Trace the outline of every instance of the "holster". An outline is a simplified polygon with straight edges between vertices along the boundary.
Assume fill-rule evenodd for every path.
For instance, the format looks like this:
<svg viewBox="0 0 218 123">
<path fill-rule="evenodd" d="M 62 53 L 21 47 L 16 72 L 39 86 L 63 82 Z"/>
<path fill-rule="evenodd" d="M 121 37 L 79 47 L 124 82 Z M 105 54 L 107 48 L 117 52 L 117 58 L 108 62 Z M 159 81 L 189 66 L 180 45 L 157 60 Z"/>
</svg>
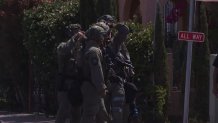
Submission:
<svg viewBox="0 0 218 123">
<path fill-rule="evenodd" d="M 121 78 L 123 77 L 117 76 L 111 76 L 110 78 L 109 76 L 109 81 L 112 83 L 119 83 L 124 84 L 125 83 L 125 79 Z"/>
<path fill-rule="evenodd" d="M 128 103 L 128 104 L 135 100 L 137 92 L 138 92 L 138 90 L 135 84 L 130 82 L 126 82 L 124 85 L 124 87 L 126 98 L 126 103 Z"/>
</svg>

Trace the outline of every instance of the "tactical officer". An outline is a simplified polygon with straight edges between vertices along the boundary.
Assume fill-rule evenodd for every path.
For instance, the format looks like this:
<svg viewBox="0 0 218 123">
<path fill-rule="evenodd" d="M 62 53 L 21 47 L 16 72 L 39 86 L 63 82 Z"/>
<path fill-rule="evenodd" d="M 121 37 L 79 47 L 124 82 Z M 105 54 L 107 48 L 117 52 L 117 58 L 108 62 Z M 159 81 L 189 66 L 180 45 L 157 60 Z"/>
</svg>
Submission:
<svg viewBox="0 0 218 123">
<path fill-rule="evenodd" d="M 100 17 L 99 17 L 97 21 L 100 22 L 105 22 L 110 28 L 110 32 L 112 33 L 112 31 L 111 30 L 116 26 L 114 17 L 113 17 L 110 15 L 104 15 Z M 122 42 L 121 46 L 120 51 L 123 55 L 125 58 L 127 62 L 131 63 L 129 52 L 124 42 L 123 44 Z M 108 41 L 108 45 L 113 39 L 112 40 L 113 36 L 113 35 L 114 34 L 109 34 L 108 39 L 109 37 Z M 135 74 L 134 73 L 132 70 L 133 73 L 131 74 Z"/>
<path fill-rule="evenodd" d="M 102 52 L 100 48 L 103 42 L 104 38 L 104 34 L 107 33 L 103 28 L 97 25 L 92 25 L 86 32 L 87 39 L 86 44 L 86 46 L 83 52 L 84 52 L 83 57 L 82 55 L 83 67 L 83 75 L 85 80 L 84 81 L 81 88 L 83 97 L 83 112 L 81 120 L 81 123 L 96 123 L 97 119 L 101 118 L 102 123 L 103 122 L 109 118 L 105 107 L 103 98 L 106 94 L 107 91 L 106 88 L 103 71 L 102 64 Z"/>
<path fill-rule="evenodd" d="M 132 67 L 129 53 L 127 48 L 124 42 L 126 38 L 125 34 L 122 38 L 122 35 L 116 36 L 117 37 L 121 37 L 119 38 L 113 39 L 112 36 L 112 34 L 108 35 L 111 36 L 108 42 L 112 42 L 110 41 L 116 42 L 116 40 L 120 40 L 122 41 L 119 41 L 123 43 L 119 44 L 120 48 L 119 51 L 122 55 L 124 57 L 123 62 L 127 63 L 131 67 L 125 67 L 126 78 L 124 86 L 126 102 L 126 104 L 128 104 L 130 112 L 130 115 L 134 120 L 138 120 L 138 110 L 136 106 L 135 100 L 137 92 L 137 88 L 135 84 L 134 84 L 132 80 L 134 73 L 133 67 Z M 115 20 L 111 15 L 104 15 L 98 19 L 98 21 L 102 21 L 106 23 L 110 26 L 111 29 L 115 27 L 116 27 Z M 126 122 L 126 119 L 124 119 L 124 122 Z M 125 114 L 126 116 L 126 111 Z"/>
<path fill-rule="evenodd" d="M 68 122 L 79 123 L 80 119 L 80 107 L 82 99 L 81 96 L 81 92 L 77 87 L 79 83 L 78 79 L 75 77 L 76 75 L 75 63 L 77 55 L 77 51 L 81 40 L 86 38 L 85 37 L 85 36 L 81 30 L 81 26 L 78 24 L 72 24 L 68 26 L 68 33 L 69 37 L 70 35 L 72 36 L 67 42 L 63 42 L 59 44 L 57 48 L 58 68 L 58 77 L 59 77 L 57 85 L 57 93 L 59 108 L 57 112 L 56 121 L 54 122 L 59 123 L 63 123 Z M 75 94 L 73 95 L 69 95 L 69 93 L 69 92 L 73 90 L 74 92 L 70 94 Z M 74 89 L 71 88 L 75 87 L 74 88 Z M 72 97 L 74 98 L 69 98 Z"/>
<path fill-rule="evenodd" d="M 213 77 L 213 91 L 214 95 L 218 98 L 218 55 L 217 55 L 213 64 L 214 68 Z"/>
<path fill-rule="evenodd" d="M 125 71 L 126 64 L 125 63 L 125 59 L 121 52 L 120 51 L 121 45 L 126 38 L 129 32 L 129 31 L 128 27 L 122 24 L 117 24 L 116 28 L 118 32 L 115 36 L 111 43 L 107 46 L 105 53 L 105 58 L 108 63 L 107 64 L 107 76 L 109 81 L 109 85 L 108 85 L 110 96 L 111 104 L 112 122 L 113 123 L 122 123 L 123 119 L 123 108 L 125 101 L 125 94 L 124 85 L 126 76 Z"/>
</svg>

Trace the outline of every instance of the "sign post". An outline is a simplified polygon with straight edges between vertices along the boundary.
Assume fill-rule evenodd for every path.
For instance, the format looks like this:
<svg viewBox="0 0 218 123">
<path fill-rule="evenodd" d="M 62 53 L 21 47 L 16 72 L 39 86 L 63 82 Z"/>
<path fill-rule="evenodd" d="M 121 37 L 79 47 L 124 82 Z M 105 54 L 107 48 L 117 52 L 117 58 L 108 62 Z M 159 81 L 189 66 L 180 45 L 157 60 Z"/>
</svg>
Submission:
<svg viewBox="0 0 218 123">
<path fill-rule="evenodd" d="M 183 123 L 188 123 L 189 115 L 189 103 L 190 87 L 190 82 L 191 70 L 192 54 L 192 46 L 193 42 L 191 41 L 189 42 L 188 43 L 187 59 L 186 66 L 186 74 L 185 89 L 184 105 Z M 195 7 L 195 0 L 190 0 L 189 15 L 189 30 L 187 31 L 191 32 L 192 30 L 193 19 Z"/>
</svg>

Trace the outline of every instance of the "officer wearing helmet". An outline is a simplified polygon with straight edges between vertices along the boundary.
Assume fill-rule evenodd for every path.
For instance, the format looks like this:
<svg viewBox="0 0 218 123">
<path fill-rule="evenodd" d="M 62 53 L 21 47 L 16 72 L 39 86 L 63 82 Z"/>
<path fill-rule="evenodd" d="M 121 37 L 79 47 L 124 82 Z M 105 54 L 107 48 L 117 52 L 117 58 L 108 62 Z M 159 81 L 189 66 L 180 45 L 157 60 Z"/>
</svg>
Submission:
<svg viewBox="0 0 218 123">
<path fill-rule="evenodd" d="M 113 16 L 109 15 L 104 15 L 102 16 L 97 19 L 97 22 L 103 22 L 107 24 L 110 28 L 110 31 L 109 32 L 112 33 L 111 31 L 113 28 L 117 29 L 119 28 L 115 28 L 119 26 L 120 28 L 121 26 L 120 25 L 126 26 L 125 25 L 120 23 L 121 24 L 115 24 L 116 22 Z M 126 47 L 126 46 L 123 42 L 121 45 L 121 49 L 120 49 L 122 54 L 123 54 L 126 59 L 130 62 L 130 58 L 128 50 Z M 113 35 L 112 34 L 108 34 L 110 35 L 110 41 L 112 41 Z"/>
<path fill-rule="evenodd" d="M 83 75 L 85 80 L 84 81 L 81 88 L 82 93 L 83 97 L 83 102 L 82 109 L 83 107 L 83 112 L 81 120 L 81 123 L 96 123 L 98 118 L 102 118 L 102 122 L 108 119 L 103 99 L 106 94 L 107 90 L 104 79 L 104 77 L 102 65 L 102 52 L 100 48 L 100 47 L 103 43 L 104 39 L 104 35 L 107 33 L 103 27 L 96 25 L 92 25 L 86 32 L 87 39 L 84 51 L 82 58 L 83 64 Z"/>
<path fill-rule="evenodd" d="M 104 15 L 100 17 L 97 19 L 97 22 L 102 22 L 102 21 L 106 23 L 108 25 L 109 25 L 110 28 L 114 26 L 115 21 L 114 17 L 113 17 L 110 15 Z"/>
<path fill-rule="evenodd" d="M 111 34 L 110 33 L 110 37 L 108 45 L 106 49 L 106 56 L 109 56 L 113 65 L 108 69 L 112 68 L 112 72 L 105 72 L 114 74 L 115 73 L 117 75 L 113 75 L 109 78 L 110 84 L 109 91 L 111 95 L 111 109 L 113 119 L 113 123 L 117 123 L 122 122 L 122 116 L 126 113 L 122 111 L 122 107 L 124 107 L 124 97 L 125 99 L 127 104 L 129 104 L 130 114 L 133 117 L 138 117 L 138 111 L 135 104 L 135 98 L 137 90 L 136 86 L 131 82 L 130 81 L 134 74 L 133 67 L 132 67 L 130 58 L 128 50 L 126 47 L 125 43 L 124 43 L 126 39 L 129 32 L 129 28 L 125 25 L 121 23 L 115 24 L 115 21 L 113 17 L 109 15 L 104 15 L 98 19 L 98 21 L 103 22 L 104 22 L 109 25 L 111 29 L 116 29 L 117 31 L 116 35 L 113 38 Z M 113 57 L 119 58 L 119 62 L 120 62 L 127 64 L 122 67 L 121 66 L 123 65 L 118 65 L 115 61 Z M 110 63 L 105 63 L 108 64 L 112 64 Z M 108 61 L 110 60 L 105 60 Z M 116 69 L 119 68 L 121 69 Z M 115 79 L 118 78 L 120 79 Z"/>
<path fill-rule="evenodd" d="M 56 118 L 55 123 L 61 123 L 70 122 L 79 123 L 80 119 L 80 113 L 81 97 L 81 93 L 79 89 L 75 90 L 74 88 L 74 93 L 76 93 L 77 97 L 70 98 L 69 94 L 69 87 L 74 85 L 78 83 L 77 79 L 75 78 L 73 72 L 74 74 L 75 67 L 74 62 L 76 57 L 78 46 L 79 45 L 81 40 L 85 39 L 85 36 L 81 30 L 81 26 L 78 24 L 70 24 L 67 28 L 67 35 L 71 38 L 66 42 L 62 42 L 58 45 L 57 50 L 58 72 L 57 91 L 57 96 L 59 107 L 58 109 Z"/>
<path fill-rule="evenodd" d="M 98 22 L 94 24 L 97 25 L 103 28 L 106 32 L 104 35 L 104 39 L 103 44 L 101 48 L 103 48 L 107 46 L 110 42 L 111 36 L 111 29 L 106 23 L 101 21 L 102 22 Z"/>
</svg>

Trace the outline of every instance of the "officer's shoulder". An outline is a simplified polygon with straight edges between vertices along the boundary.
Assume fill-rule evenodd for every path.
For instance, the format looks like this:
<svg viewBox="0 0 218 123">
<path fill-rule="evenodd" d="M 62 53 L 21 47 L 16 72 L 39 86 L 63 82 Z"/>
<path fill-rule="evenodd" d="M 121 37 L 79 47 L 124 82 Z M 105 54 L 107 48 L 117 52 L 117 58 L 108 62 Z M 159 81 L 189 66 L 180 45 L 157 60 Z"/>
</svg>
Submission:
<svg viewBox="0 0 218 123">
<path fill-rule="evenodd" d="M 89 47 L 88 54 L 91 55 L 100 54 L 101 52 L 100 48 L 95 47 L 91 47 L 90 49 Z"/>
<path fill-rule="evenodd" d="M 57 47 L 57 52 L 60 52 L 58 53 L 63 52 L 64 52 L 64 49 L 66 45 L 66 42 L 61 42 Z"/>
</svg>

